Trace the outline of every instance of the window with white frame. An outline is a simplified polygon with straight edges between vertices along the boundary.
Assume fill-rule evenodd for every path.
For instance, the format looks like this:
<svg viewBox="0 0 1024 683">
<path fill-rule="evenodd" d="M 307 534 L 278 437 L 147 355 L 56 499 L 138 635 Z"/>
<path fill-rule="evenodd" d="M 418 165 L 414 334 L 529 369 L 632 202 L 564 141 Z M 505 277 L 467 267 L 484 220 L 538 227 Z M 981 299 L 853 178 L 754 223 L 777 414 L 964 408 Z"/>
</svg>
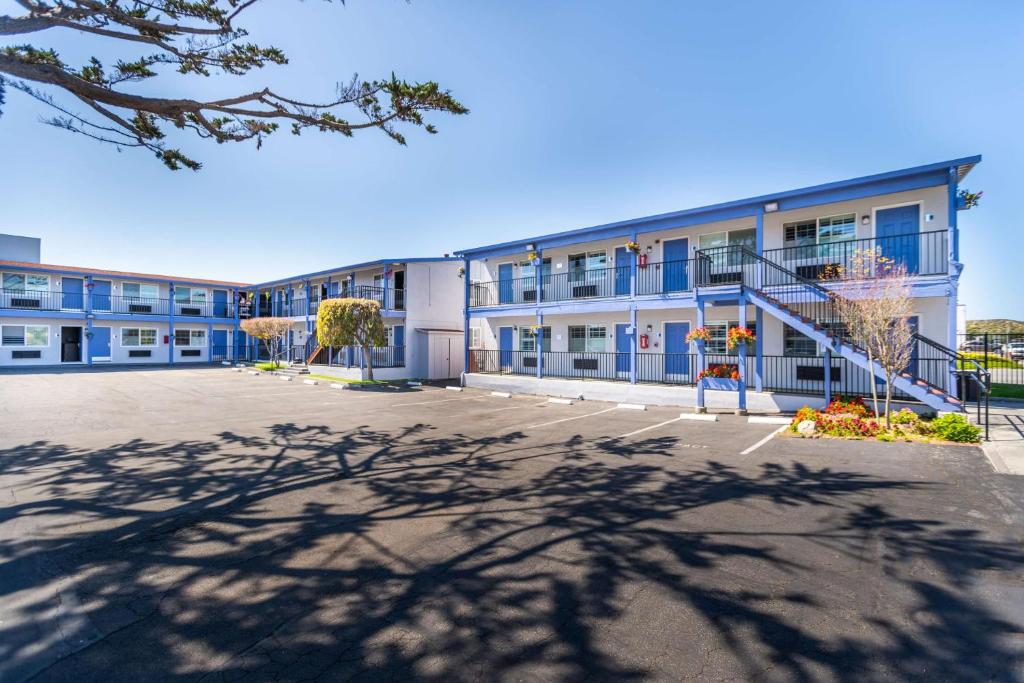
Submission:
<svg viewBox="0 0 1024 683">
<path fill-rule="evenodd" d="M 711 338 L 705 345 L 705 352 L 709 354 L 734 355 L 738 355 L 738 349 L 729 350 L 727 347 L 727 338 L 728 330 L 733 328 L 740 327 L 738 321 L 720 321 L 718 322 L 709 322 L 705 324 L 705 328 L 710 332 Z M 756 337 L 756 323 L 750 321 L 746 326 Z"/>
<path fill-rule="evenodd" d="M 206 330 L 200 329 L 196 329 L 176 328 L 174 338 L 175 346 L 182 347 L 206 347 Z"/>
<path fill-rule="evenodd" d="M 174 301 L 179 304 L 201 305 L 205 303 L 207 299 L 207 290 L 199 288 L 177 286 L 174 290 Z"/>
<path fill-rule="evenodd" d="M 527 278 L 534 279 L 537 275 L 537 268 L 532 261 L 522 261 L 519 265 L 519 274 L 520 278 Z M 550 284 L 551 278 L 551 258 L 543 258 L 540 269 L 543 279 L 543 284 Z"/>
<path fill-rule="evenodd" d="M 699 249 L 704 250 L 725 247 L 746 247 L 753 251 L 756 247 L 756 228 L 744 229 L 705 234 L 698 237 Z M 729 264 L 735 265 L 740 263 L 741 257 L 739 252 L 731 253 L 728 259 Z M 726 265 L 726 260 L 724 254 L 712 255 L 715 265 Z"/>
<path fill-rule="evenodd" d="M 478 327 L 469 327 L 469 342 L 470 348 L 477 349 L 482 348 L 482 328 Z"/>
<path fill-rule="evenodd" d="M 3 273 L 3 289 L 8 291 L 17 292 L 37 292 L 48 291 L 50 287 L 50 279 L 48 275 L 40 274 Z"/>
<path fill-rule="evenodd" d="M 4 346 L 16 346 L 45 347 L 49 345 L 49 326 L 41 325 L 3 325 L 0 329 L 0 343 Z"/>
<path fill-rule="evenodd" d="M 159 296 L 159 288 L 156 284 L 133 283 L 127 282 L 122 285 L 122 293 L 124 297 L 143 299 L 157 299 Z"/>
<path fill-rule="evenodd" d="M 570 279 L 575 282 L 586 280 L 588 273 L 593 273 L 607 266 L 607 253 L 603 250 L 595 251 L 572 254 L 568 256 Z"/>
<path fill-rule="evenodd" d="M 783 224 L 784 247 L 794 247 L 807 246 L 852 240 L 856 238 L 856 213 L 850 213 L 788 223 Z"/>
<path fill-rule="evenodd" d="M 603 325 L 595 325 L 590 324 L 586 325 L 569 326 L 568 330 L 569 338 L 569 351 L 574 353 L 595 352 L 603 352 L 606 350 L 607 328 Z"/>
<path fill-rule="evenodd" d="M 122 328 L 121 333 L 121 345 L 127 347 L 152 347 L 157 346 L 157 330 L 154 328 Z"/>
<path fill-rule="evenodd" d="M 808 357 L 819 356 L 823 354 L 823 347 L 812 339 L 804 335 L 794 328 L 783 324 L 783 356 Z M 845 325 L 840 322 L 823 322 L 821 327 L 840 335 L 845 333 Z"/>
<path fill-rule="evenodd" d="M 531 327 L 519 327 L 519 351 L 536 352 L 536 336 Z M 550 352 L 551 348 L 551 328 L 547 326 L 543 326 L 539 333 L 542 339 L 542 352 Z"/>
</svg>

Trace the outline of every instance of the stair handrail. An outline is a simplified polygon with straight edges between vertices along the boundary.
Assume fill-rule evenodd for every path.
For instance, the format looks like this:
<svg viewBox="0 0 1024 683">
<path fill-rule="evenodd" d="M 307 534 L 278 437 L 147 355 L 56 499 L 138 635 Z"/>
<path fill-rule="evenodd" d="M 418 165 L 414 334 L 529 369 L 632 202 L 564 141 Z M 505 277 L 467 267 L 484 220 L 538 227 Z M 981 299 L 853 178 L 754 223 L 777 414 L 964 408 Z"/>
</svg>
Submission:
<svg viewBox="0 0 1024 683">
<path fill-rule="evenodd" d="M 989 389 L 991 374 L 985 367 L 976 360 L 927 337 L 918 333 L 913 333 L 912 338 L 916 341 L 932 348 L 947 356 L 950 361 L 956 362 L 958 370 L 963 369 L 963 365 L 969 364 L 973 366 L 969 373 L 979 384 L 987 390 Z"/>
</svg>

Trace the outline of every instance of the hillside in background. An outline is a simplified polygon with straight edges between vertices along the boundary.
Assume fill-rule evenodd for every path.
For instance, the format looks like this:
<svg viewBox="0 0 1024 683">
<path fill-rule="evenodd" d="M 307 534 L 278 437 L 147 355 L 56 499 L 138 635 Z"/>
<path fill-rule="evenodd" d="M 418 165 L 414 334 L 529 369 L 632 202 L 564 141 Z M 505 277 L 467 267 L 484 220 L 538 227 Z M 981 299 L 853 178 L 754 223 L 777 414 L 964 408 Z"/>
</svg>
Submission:
<svg viewBox="0 0 1024 683">
<path fill-rule="evenodd" d="M 967 322 L 967 334 L 996 333 L 1024 333 L 1024 321 L 1005 319 L 988 319 L 986 320 L 971 320 Z"/>
</svg>

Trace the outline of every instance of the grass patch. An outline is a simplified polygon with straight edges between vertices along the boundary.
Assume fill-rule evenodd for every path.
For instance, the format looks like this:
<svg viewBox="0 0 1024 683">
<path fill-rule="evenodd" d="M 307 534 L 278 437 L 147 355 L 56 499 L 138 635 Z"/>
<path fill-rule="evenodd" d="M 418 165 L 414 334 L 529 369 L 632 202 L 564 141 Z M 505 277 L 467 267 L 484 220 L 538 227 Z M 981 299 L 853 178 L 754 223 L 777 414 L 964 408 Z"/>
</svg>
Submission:
<svg viewBox="0 0 1024 683">
<path fill-rule="evenodd" d="M 272 362 L 268 361 L 254 363 L 254 368 L 265 371 L 271 371 L 280 369 L 285 367 L 283 363 L 276 366 Z"/>
<path fill-rule="evenodd" d="M 996 398 L 1007 398 L 1024 400 L 1024 385 L 1006 384 L 1001 384 L 993 383 L 991 387 L 991 397 Z"/>
<path fill-rule="evenodd" d="M 1003 356 L 990 353 L 987 356 L 987 367 L 990 369 L 996 368 L 1013 369 L 1021 369 L 1023 366 L 1018 362 Z M 985 366 L 986 364 L 986 355 L 982 352 L 962 352 L 963 357 L 974 360 Z M 970 364 L 967 364 L 961 363 L 961 369 L 974 367 Z"/>
</svg>

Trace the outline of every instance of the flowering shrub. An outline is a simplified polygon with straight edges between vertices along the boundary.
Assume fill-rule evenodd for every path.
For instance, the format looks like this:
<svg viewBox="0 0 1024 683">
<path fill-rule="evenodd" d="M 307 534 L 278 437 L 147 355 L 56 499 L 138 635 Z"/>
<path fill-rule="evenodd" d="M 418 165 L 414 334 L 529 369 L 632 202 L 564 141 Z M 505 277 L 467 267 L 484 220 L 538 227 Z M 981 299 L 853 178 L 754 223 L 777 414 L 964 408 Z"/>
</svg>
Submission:
<svg viewBox="0 0 1024 683">
<path fill-rule="evenodd" d="M 756 336 L 748 329 L 744 327 L 735 327 L 729 329 L 727 335 L 727 348 L 731 350 L 737 348 L 741 342 L 751 344 L 756 341 Z"/>
<path fill-rule="evenodd" d="M 712 364 L 706 369 L 701 371 L 697 377 L 698 381 L 704 378 L 718 378 L 739 380 L 738 366 L 731 364 Z"/>
<path fill-rule="evenodd" d="M 874 420 L 857 417 L 828 415 L 821 414 L 816 426 L 817 430 L 827 435 L 843 437 L 858 437 L 863 438 L 876 436 L 884 430 Z"/>
<path fill-rule="evenodd" d="M 824 412 L 830 415 L 849 415 L 862 418 L 871 415 L 871 411 L 866 407 L 862 398 L 858 397 L 853 397 L 845 399 L 841 395 L 834 398 L 832 402 L 827 406 Z"/>
<path fill-rule="evenodd" d="M 711 333 L 707 328 L 703 327 L 694 328 L 685 338 L 685 342 L 690 343 L 696 341 L 700 341 L 709 342 L 711 339 Z"/>
<path fill-rule="evenodd" d="M 890 417 L 891 423 L 897 425 L 915 425 L 920 422 L 920 417 L 912 410 L 908 408 L 904 408 L 899 411 L 891 414 Z"/>
<path fill-rule="evenodd" d="M 932 421 L 930 426 L 934 435 L 942 439 L 955 442 L 976 443 L 980 441 L 981 428 L 971 424 L 964 415 L 953 413 L 948 413 Z"/>
</svg>

